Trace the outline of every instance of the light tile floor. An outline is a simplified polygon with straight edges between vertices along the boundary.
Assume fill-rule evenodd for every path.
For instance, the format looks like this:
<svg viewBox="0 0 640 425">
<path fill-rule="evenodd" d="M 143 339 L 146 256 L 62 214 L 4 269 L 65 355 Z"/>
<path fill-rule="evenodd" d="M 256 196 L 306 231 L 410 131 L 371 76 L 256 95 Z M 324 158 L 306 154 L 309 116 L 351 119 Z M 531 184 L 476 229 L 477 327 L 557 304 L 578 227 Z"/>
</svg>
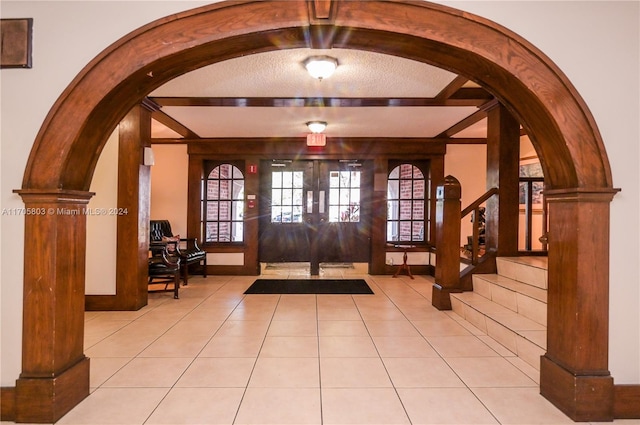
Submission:
<svg viewBox="0 0 640 425">
<path fill-rule="evenodd" d="M 175 301 L 170 293 L 150 294 L 149 305 L 137 312 L 86 312 L 85 352 L 91 359 L 91 395 L 58 422 L 62 424 L 464 424 L 564 424 L 573 422 L 539 395 L 538 372 L 452 313 L 435 310 L 430 303 L 432 279 L 363 275 L 376 294 L 370 295 L 242 295 L 256 277 L 193 277 Z M 323 269 L 324 277 L 356 277 L 357 269 Z M 268 271 L 269 277 L 300 277 L 304 272 L 288 268 Z M 640 420 L 615 423 L 640 424 Z"/>
</svg>

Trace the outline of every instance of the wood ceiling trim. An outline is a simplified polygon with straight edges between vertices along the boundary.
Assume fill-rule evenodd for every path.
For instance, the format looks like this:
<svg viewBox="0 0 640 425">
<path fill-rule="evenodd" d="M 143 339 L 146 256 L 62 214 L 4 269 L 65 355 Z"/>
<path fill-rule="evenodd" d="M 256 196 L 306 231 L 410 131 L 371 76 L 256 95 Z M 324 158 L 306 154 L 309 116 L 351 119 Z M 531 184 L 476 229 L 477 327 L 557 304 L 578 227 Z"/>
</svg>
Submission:
<svg viewBox="0 0 640 425">
<path fill-rule="evenodd" d="M 311 15 L 314 20 L 328 20 L 332 19 L 332 7 L 333 3 L 332 0 L 313 0 L 310 5 L 311 9 Z"/>
<path fill-rule="evenodd" d="M 459 91 L 468 80 L 468 78 L 458 75 L 455 79 L 446 86 L 435 98 L 440 100 L 449 99 L 455 93 Z"/>
<path fill-rule="evenodd" d="M 451 144 L 465 145 L 473 145 L 486 144 L 487 138 L 444 138 L 440 137 L 432 138 L 419 138 L 405 137 L 401 138 L 393 137 L 327 137 L 327 142 L 345 142 L 349 143 L 358 142 L 371 142 L 382 143 L 386 142 L 401 143 Z M 289 143 L 293 142 L 300 143 L 305 143 L 305 137 L 256 137 L 236 138 L 223 137 L 219 138 L 151 138 L 151 144 L 241 144 L 249 142 L 268 143 L 280 142 Z"/>
<path fill-rule="evenodd" d="M 479 110 L 472 114 L 450 127 L 446 130 L 436 136 L 436 138 L 451 138 L 456 134 L 466 129 L 487 117 L 487 111 L 499 105 L 498 99 L 494 99 L 481 106 Z"/>
<path fill-rule="evenodd" d="M 343 97 L 220 97 L 153 97 L 149 99 L 161 106 L 195 106 L 218 107 L 412 107 L 445 106 L 457 107 L 466 106 L 482 106 L 493 97 L 484 90 L 478 91 L 474 89 L 459 89 L 455 97 L 439 98 L 412 98 L 400 97 L 396 98 L 378 97 L 357 98 Z"/>
<path fill-rule="evenodd" d="M 179 134 L 185 138 L 195 139 L 199 139 L 200 137 L 198 134 L 162 111 L 155 111 L 151 113 L 152 118 Z"/>
</svg>

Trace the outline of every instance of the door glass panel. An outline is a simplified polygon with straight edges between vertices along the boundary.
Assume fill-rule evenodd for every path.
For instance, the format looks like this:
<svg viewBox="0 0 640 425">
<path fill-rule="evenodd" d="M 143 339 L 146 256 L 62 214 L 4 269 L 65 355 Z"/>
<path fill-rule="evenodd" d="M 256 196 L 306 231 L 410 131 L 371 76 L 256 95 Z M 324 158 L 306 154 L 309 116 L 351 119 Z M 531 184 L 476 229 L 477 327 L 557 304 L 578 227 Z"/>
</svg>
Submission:
<svg viewBox="0 0 640 425">
<path fill-rule="evenodd" d="M 283 172 L 282 175 L 282 187 L 285 188 L 289 188 L 293 187 L 293 173 L 291 172 Z"/>
<path fill-rule="evenodd" d="M 292 205 L 296 208 L 301 208 L 303 204 L 303 190 L 301 189 L 293 189 L 292 198 Z"/>
<path fill-rule="evenodd" d="M 360 191 L 361 171 L 336 171 L 329 171 L 329 222 L 360 222 Z"/>
<path fill-rule="evenodd" d="M 301 223 L 303 218 L 302 216 L 303 198 L 303 171 L 272 171 L 272 178 L 271 218 L 271 223 Z"/>
<path fill-rule="evenodd" d="M 358 171 L 353 171 L 351 174 L 351 187 L 355 187 L 359 188 L 361 183 L 360 182 L 361 173 Z"/>
<path fill-rule="evenodd" d="M 271 218 L 271 222 L 275 223 L 279 223 L 282 222 L 282 208 L 278 206 L 272 206 L 271 210 L 272 214 Z"/>
<path fill-rule="evenodd" d="M 280 172 L 272 172 L 272 187 L 275 188 L 281 188 L 282 186 L 282 173 Z"/>
<path fill-rule="evenodd" d="M 282 189 L 272 189 L 272 197 L 271 202 L 272 200 L 272 205 L 277 206 L 281 205 L 282 203 Z"/>
<path fill-rule="evenodd" d="M 360 189 L 351 189 L 351 202 L 352 202 L 358 205 L 360 204 Z"/>
<path fill-rule="evenodd" d="M 340 220 L 340 213 L 339 206 L 335 205 L 337 206 L 330 206 L 329 211 L 329 221 L 332 222 L 339 222 Z"/>
</svg>

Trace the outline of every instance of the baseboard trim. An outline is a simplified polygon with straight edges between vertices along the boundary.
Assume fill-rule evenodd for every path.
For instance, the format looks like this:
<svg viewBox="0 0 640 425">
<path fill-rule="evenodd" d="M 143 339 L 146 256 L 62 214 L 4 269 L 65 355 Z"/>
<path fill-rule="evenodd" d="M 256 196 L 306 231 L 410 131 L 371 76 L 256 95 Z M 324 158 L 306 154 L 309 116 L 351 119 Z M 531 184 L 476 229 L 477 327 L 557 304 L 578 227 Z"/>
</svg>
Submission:
<svg viewBox="0 0 640 425">
<path fill-rule="evenodd" d="M 541 359 L 540 380 L 540 393 L 548 400 L 573 420 L 577 422 L 583 422 L 612 421 L 614 417 L 613 409 L 614 399 L 614 391 L 613 378 L 609 375 L 575 375 L 544 355 Z"/>
<path fill-rule="evenodd" d="M 640 385 L 614 385 L 614 419 L 640 419 Z"/>
<path fill-rule="evenodd" d="M 16 391 L 15 387 L 2 387 L 0 390 L 0 421 L 4 421 L 15 422 L 16 414 Z"/>
<path fill-rule="evenodd" d="M 15 421 L 23 423 L 55 423 L 74 407 L 89 395 L 89 389 L 90 360 L 85 357 L 77 363 L 63 372 L 52 378 L 33 378 L 21 377 L 16 381 L 15 396 Z"/>
</svg>

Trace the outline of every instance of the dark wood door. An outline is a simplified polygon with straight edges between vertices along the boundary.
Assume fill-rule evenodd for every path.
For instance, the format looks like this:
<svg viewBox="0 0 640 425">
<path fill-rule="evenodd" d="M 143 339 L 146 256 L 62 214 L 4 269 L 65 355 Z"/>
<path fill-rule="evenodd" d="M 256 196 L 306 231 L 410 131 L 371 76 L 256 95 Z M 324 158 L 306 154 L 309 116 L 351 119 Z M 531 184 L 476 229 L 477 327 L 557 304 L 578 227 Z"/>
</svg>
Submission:
<svg viewBox="0 0 640 425">
<path fill-rule="evenodd" d="M 357 161 L 322 161 L 319 165 L 319 215 L 316 239 L 318 246 L 318 262 L 368 262 L 370 255 L 371 196 L 373 183 L 372 174 L 369 164 Z"/>
<path fill-rule="evenodd" d="M 263 161 L 261 165 L 260 212 L 260 226 L 259 257 L 261 262 L 275 263 L 280 262 L 309 262 L 311 257 L 311 237 L 308 227 L 313 212 L 312 205 L 308 205 L 307 201 L 308 197 L 312 197 L 313 161 L 277 161 Z"/>
<path fill-rule="evenodd" d="M 318 274 L 320 262 L 368 262 L 370 253 L 370 228 L 371 216 L 370 199 L 372 191 L 372 173 L 369 164 L 355 161 L 274 161 L 263 161 L 261 166 L 259 258 L 261 262 L 271 263 L 284 262 L 310 262 L 311 274 Z"/>
</svg>

